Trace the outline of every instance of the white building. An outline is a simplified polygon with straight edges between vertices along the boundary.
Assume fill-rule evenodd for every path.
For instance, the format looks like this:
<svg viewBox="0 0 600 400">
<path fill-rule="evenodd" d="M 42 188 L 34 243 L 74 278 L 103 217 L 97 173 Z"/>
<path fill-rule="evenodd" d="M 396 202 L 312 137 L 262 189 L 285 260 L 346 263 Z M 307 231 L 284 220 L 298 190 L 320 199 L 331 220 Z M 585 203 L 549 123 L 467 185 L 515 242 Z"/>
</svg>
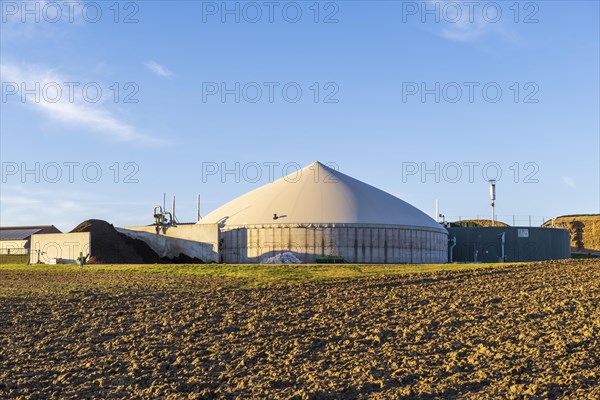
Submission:
<svg viewBox="0 0 600 400">
<path fill-rule="evenodd" d="M 30 248 L 31 236 L 34 234 L 59 233 L 61 232 L 53 225 L 45 225 L 43 226 L 22 226 L 0 227 L 0 254 L 10 255 L 23 254 L 28 254 Z"/>
</svg>

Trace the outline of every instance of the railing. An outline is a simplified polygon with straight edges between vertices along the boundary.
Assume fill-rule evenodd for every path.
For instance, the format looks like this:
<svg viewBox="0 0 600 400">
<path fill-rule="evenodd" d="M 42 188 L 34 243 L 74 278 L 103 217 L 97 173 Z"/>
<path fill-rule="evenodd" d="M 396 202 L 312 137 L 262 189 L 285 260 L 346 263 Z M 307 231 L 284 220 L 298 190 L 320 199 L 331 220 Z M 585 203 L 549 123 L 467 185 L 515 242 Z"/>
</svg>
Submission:
<svg viewBox="0 0 600 400">
<path fill-rule="evenodd" d="M 0 255 L 28 255 L 29 253 L 29 249 L 25 248 L 7 247 L 2 247 L 4 248 L 0 248 Z"/>
<path fill-rule="evenodd" d="M 520 226 L 537 227 L 542 225 L 550 220 L 549 226 L 551 226 L 551 217 L 526 215 L 496 215 L 496 221 L 504 223 L 511 226 Z M 448 222 L 456 222 L 470 220 L 486 220 L 491 221 L 491 215 L 487 214 L 481 214 L 479 215 L 459 215 L 445 216 L 445 220 Z M 556 224 L 555 227 L 563 227 Z"/>
</svg>

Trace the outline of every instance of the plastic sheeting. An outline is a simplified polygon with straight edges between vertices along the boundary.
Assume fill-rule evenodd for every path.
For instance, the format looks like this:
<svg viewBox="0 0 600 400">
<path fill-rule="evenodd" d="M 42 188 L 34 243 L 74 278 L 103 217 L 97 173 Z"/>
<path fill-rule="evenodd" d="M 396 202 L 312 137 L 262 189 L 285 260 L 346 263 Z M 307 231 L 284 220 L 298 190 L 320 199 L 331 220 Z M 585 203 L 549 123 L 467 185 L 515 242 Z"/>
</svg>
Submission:
<svg viewBox="0 0 600 400">
<path fill-rule="evenodd" d="M 266 264 L 299 264 L 303 262 L 296 257 L 290 252 L 284 252 L 274 256 L 261 260 L 261 263 Z"/>
</svg>

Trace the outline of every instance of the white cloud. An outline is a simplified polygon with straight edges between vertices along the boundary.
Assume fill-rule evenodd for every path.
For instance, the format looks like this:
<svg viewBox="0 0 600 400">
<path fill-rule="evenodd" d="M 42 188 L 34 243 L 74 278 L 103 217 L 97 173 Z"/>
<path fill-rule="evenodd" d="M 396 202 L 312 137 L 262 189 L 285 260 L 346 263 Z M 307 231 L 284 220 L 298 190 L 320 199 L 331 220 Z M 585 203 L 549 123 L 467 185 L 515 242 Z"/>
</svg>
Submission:
<svg viewBox="0 0 600 400">
<path fill-rule="evenodd" d="M 148 69 L 157 75 L 164 78 L 170 78 L 173 74 L 172 72 L 165 67 L 154 61 L 149 61 L 145 63 L 145 65 Z"/>
<path fill-rule="evenodd" d="M 2 15 L 2 33 L 0 40 L 6 45 L 24 40 L 38 40 L 42 38 L 66 39 L 71 31 L 68 27 L 80 27 L 87 23 L 83 17 L 82 4 L 75 2 L 65 2 L 46 0 L 23 0 L 19 1 L 2 1 L 1 9 Z"/>
<path fill-rule="evenodd" d="M 65 82 L 76 82 L 77 80 L 61 76 L 50 69 L 38 66 L 19 66 L 11 64 L 0 64 L 3 86 L 13 82 L 20 96 L 26 104 L 30 105 L 50 118 L 66 125 L 78 126 L 122 142 L 133 142 L 154 145 L 162 144 L 164 142 L 137 131 L 135 127 L 121 120 L 108 109 L 102 106 L 102 101 L 91 103 L 83 98 L 81 90 L 73 90 L 74 96 L 70 99 L 69 88 L 64 85 Z M 55 91 L 49 96 L 41 94 L 37 99 L 32 96 L 25 97 L 21 90 L 23 83 L 27 89 L 35 88 L 37 84 L 41 88 L 48 84 L 60 86 L 63 94 L 55 98 Z"/>
<path fill-rule="evenodd" d="M 437 0 L 427 0 L 430 10 L 439 9 L 438 13 L 440 20 L 439 25 L 442 27 L 439 33 L 444 38 L 455 41 L 468 42 L 474 41 L 488 35 L 497 35 L 509 40 L 514 41 L 516 37 L 515 33 L 509 29 L 503 21 L 512 17 L 505 13 L 508 10 L 500 9 L 505 14 L 496 22 L 491 22 L 497 17 L 490 11 L 491 16 L 485 18 L 481 3 L 472 10 L 463 2 L 453 2 L 452 11 L 445 11 L 448 3 Z"/>
<path fill-rule="evenodd" d="M 570 187 L 574 187 L 576 186 L 575 182 L 572 177 L 568 176 L 563 176 L 562 179 L 563 184 L 564 184 Z"/>
<path fill-rule="evenodd" d="M 83 191 L 75 186 L 65 191 L 65 185 L 58 185 L 44 189 L 21 186 L 12 186 L 3 185 L 3 189 L 0 193 L 0 219 L 3 225 L 30 225 L 53 224 L 64 232 L 68 231 L 86 219 L 95 218 L 104 219 L 119 226 L 142 224 L 149 220 L 147 202 L 133 201 L 115 201 L 114 196 L 103 195 L 97 191 Z"/>
<path fill-rule="evenodd" d="M 35 198 L 31 195 L 25 193 L 21 194 L 7 194 L 2 193 L 0 197 L 2 204 L 1 213 L 3 224 L 8 225 L 17 225 L 62 224 L 62 229 L 70 229 L 78 222 L 72 218 L 75 215 L 91 215 L 93 208 L 82 204 L 77 204 L 72 201 L 72 194 L 68 194 L 69 200 L 59 195 L 47 195 L 43 199 Z"/>
<path fill-rule="evenodd" d="M 493 26 L 486 22 L 477 21 L 477 22 L 464 24 L 458 23 L 447 26 L 441 30 L 441 36 L 448 39 L 456 41 L 469 42 L 474 41 L 487 35 L 493 33 L 495 33 L 507 39 L 511 40 L 515 40 L 515 35 L 499 26 Z"/>
</svg>

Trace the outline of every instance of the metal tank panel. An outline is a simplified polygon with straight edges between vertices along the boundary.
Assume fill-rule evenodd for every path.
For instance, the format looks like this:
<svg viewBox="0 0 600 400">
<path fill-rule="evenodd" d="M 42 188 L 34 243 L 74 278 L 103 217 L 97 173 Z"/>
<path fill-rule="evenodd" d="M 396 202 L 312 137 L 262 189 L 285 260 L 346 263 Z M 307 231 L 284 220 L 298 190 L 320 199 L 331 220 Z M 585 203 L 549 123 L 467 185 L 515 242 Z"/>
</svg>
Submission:
<svg viewBox="0 0 600 400">
<path fill-rule="evenodd" d="M 307 226 L 273 224 L 267 225 L 229 226 L 221 230 L 221 253 L 224 263 L 254 263 L 288 250 L 305 263 L 314 263 L 317 257 L 340 256 L 347 262 L 373 264 L 396 263 L 447 263 L 447 233 L 420 227 L 384 225 L 312 224 Z"/>
</svg>

